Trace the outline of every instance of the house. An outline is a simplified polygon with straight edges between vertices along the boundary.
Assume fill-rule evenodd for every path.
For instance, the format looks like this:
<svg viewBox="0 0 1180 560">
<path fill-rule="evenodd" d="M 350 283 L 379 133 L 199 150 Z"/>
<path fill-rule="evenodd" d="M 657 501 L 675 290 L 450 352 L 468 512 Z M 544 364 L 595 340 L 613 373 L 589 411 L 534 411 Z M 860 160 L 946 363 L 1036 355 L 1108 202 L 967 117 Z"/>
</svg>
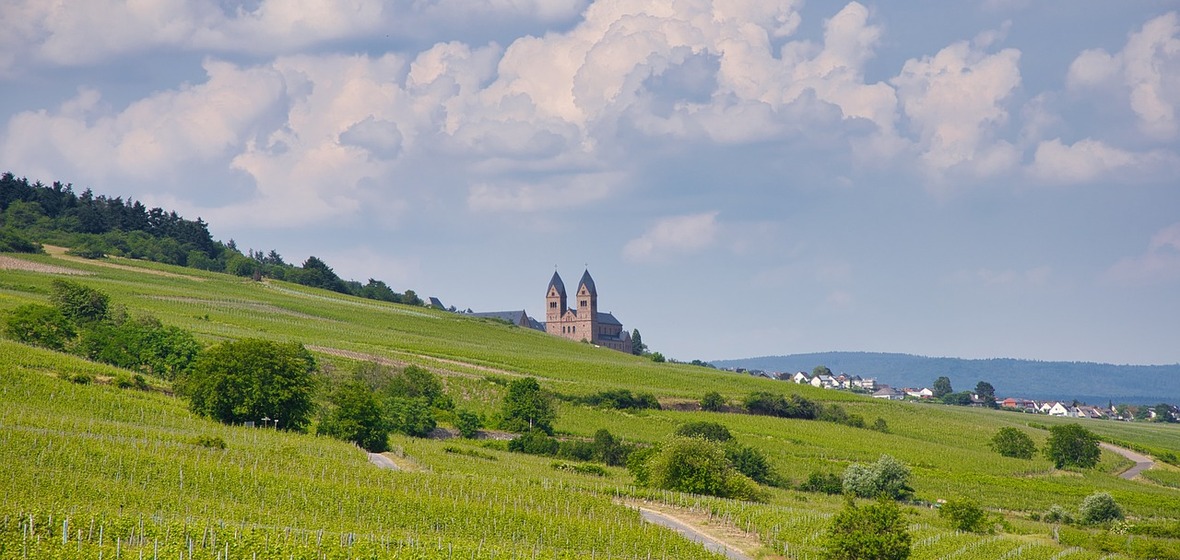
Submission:
<svg viewBox="0 0 1180 560">
<path fill-rule="evenodd" d="M 1107 417 L 1100 408 L 1091 406 L 1082 405 L 1082 406 L 1073 407 L 1073 411 L 1076 417 L 1080 418 L 1095 419 L 1104 419 Z"/>
<path fill-rule="evenodd" d="M 859 383 L 855 376 L 852 382 L 852 386 L 869 391 L 875 391 L 877 387 L 875 379 L 871 378 L 867 378 L 859 379 Z"/>
<path fill-rule="evenodd" d="M 904 393 L 887 385 L 881 385 L 872 395 L 873 398 L 877 398 L 889 400 L 903 400 L 905 396 Z"/>
<path fill-rule="evenodd" d="M 526 311 L 522 310 L 514 311 L 482 312 L 469 314 L 470 317 L 494 319 L 510 323 L 522 327 L 538 330 L 544 332 L 545 330 L 544 324 L 537 321 L 527 315 Z"/>
<path fill-rule="evenodd" d="M 809 375 L 801 371 L 797 372 L 790 377 L 792 381 L 798 384 L 810 384 L 810 379 Z"/>
<path fill-rule="evenodd" d="M 1051 416 L 1070 417 L 1071 413 L 1070 408 L 1060 402 L 1054 402 L 1049 402 L 1043 403 L 1041 409 L 1043 413 Z"/>
<path fill-rule="evenodd" d="M 1039 405 L 1034 401 L 1028 399 L 1013 397 L 1008 397 L 998 403 L 1001 407 L 1020 410 L 1025 412 L 1038 413 Z"/>
<path fill-rule="evenodd" d="M 819 375 L 811 378 L 810 384 L 815 387 L 823 388 L 827 388 L 829 389 L 838 387 L 835 378 L 829 375 Z"/>
<path fill-rule="evenodd" d="M 928 388 L 908 388 L 903 390 L 907 396 L 922 399 L 929 399 L 933 398 L 933 391 Z"/>
</svg>

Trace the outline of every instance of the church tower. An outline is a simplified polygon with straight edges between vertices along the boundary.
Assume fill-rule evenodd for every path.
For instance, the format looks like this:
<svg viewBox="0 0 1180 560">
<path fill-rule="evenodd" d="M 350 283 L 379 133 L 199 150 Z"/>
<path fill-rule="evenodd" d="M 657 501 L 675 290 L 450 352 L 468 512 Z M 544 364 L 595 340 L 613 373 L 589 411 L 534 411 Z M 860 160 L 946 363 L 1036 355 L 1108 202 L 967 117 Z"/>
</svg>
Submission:
<svg viewBox="0 0 1180 560">
<path fill-rule="evenodd" d="M 594 282 L 587 269 L 582 276 L 576 291 L 578 332 L 586 334 L 583 338 L 590 342 L 595 342 L 599 334 L 598 315 L 598 296 Z"/>
<path fill-rule="evenodd" d="M 546 331 L 550 334 L 562 335 L 561 325 L 562 319 L 567 309 L 567 296 L 564 284 L 556 270 L 547 288 L 546 303 Z"/>
</svg>

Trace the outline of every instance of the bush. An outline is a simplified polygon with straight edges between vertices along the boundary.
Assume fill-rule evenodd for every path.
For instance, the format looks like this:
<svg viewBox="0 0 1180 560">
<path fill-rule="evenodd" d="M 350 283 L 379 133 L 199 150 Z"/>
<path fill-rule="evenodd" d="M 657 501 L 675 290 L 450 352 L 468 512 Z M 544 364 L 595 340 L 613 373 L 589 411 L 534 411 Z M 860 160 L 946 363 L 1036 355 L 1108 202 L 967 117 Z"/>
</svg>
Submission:
<svg viewBox="0 0 1180 560">
<path fill-rule="evenodd" d="M 575 464 L 563 462 L 554 462 L 550 466 L 556 470 L 566 471 L 595 476 L 604 477 L 608 476 L 608 472 L 602 466 L 591 464 Z"/>
<path fill-rule="evenodd" d="M 72 322 L 56 308 L 38 304 L 26 304 L 12 310 L 6 318 L 5 329 L 7 336 L 19 342 L 60 351 L 64 350 L 77 334 Z"/>
<path fill-rule="evenodd" d="M 469 439 L 475 438 L 478 434 L 478 432 L 483 426 L 483 420 L 481 416 L 476 413 L 465 410 L 460 410 L 456 416 L 456 426 L 461 437 Z"/>
<path fill-rule="evenodd" d="M 567 440 L 559 443 L 559 447 L 557 453 L 557 457 L 583 461 L 592 461 L 595 457 L 595 445 L 591 442 L 576 440 Z"/>
<path fill-rule="evenodd" d="M 939 510 L 939 516 L 950 521 L 952 528 L 959 531 L 980 533 L 986 531 L 987 516 L 983 509 L 975 502 L 968 498 L 957 498 L 946 501 Z"/>
<path fill-rule="evenodd" d="M 427 437 L 438 426 L 430 402 L 424 397 L 417 398 L 392 398 L 388 400 L 386 406 L 391 422 L 392 429 L 400 433 L 414 437 Z"/>
<path fill-rule="evenodd" d="M 544 393 L 535 378 L 527 377 L 511 381 L 508 386 L 508 392 L 504 399 L 500 416 L 500 428 L 508 431 L 523 432 L 539 429 L 547 434 L 552 434 L 552 424 L 556 417 L 556 412 L 553 405 L 552 399 L 548 394 Z"/>
<path fill-rule="evenodd" d="M 108 295 L 93 288 L 67 280 L 57 279 L 51 283 L 51 291 L 50 300 L 61 313 L 71 320 L 80 323 L 95 322 L 103 320 L 107 317 L 109 301 Z"/>
<path fill-rule="evenodd" d="M 701 409 L 705 411 L 718 412 L 723 411 L 726 405 L 725 399 L 718 392 L 714 391 L 705 394 L 700 402 Z"/>
<path fill-rule="evenodd" d="M 650 486 L 668 490 L 746 500 L 761 500 L 763 496 L 753 481 L 736 471 L 726 457 L 721 445 L 701 438 L 689 438 L 673 436 L 662 448 L 647 461 L 647 479 Z"/>
<path fill-rule="evenodd" d="M 1075 521 L 1072 515 L 1060 505 L 1054 504 L 1041 518 L 1044 522 L 1051 523 L 1060 523 L 1071 524 Z"/>
<path fill-rule="evenodd" d="M 826 558 L 833 560 L 904 560 L 910 556 L 912 538 L 908 531 L 906 522 L 898 505 L 894 502 L 882 499 L 874 503 L 859 507 L 850 498 L 843 509 L 834 516 L 827 532 L 824 546 Z"/>
<path fill-rule="evenodd" d="M 226 449 L 227 445 L 223 438 L 216 436 L 209 436 L 201 435 L 203 436 L 198 436 L 192 441 L 196 445 L 212 449 Z"/>
<path fill-rule="evenodd" d="M 617 439 L 606 429 L 598 429 L 593 438 L 594 458 L 610 466 L 621 466 L 627 463 L 628 458 L 633 450 L 633 446 L 625 444 Z"/>
<path fill-rule="evenodd" d="M 388 450 L 388 437 L 392 428 L 380 401 L 367 384 L 355 379 L 343 384 L 334 391 L 330 399 L 335 408 L 328 413 L 318 428 L 319 432 L 332 437 L 353 443 L 370 452 L 378 453 Z"/>
<path fill-rule="evenodd" d="M 560 445 L 558 441 L 541 430 L 527 431 L 518 437 L 513 439 L 508 442 L 508 450 L 510 451 L 536 455 L 551 456 L 556 455 L 560 447 Z"/>
<path fill-rule="evenodd" d="M 814 403 L 798 395 L 793 394 L 788 397 L 768 392 L 754 392 L 746 397 L 743 404 L 750 413 L 775 416 L 786 418 L 813 419 L 817 418 L 821 409 Z"/>
<path fill-rule="evenodd" d="M 673 432 L 677 435 L 685 437 L 699 437 L 713 442 L 724 443 L 733 440 L 733 437 L 725 426 L 717 422 L 697 421 L 695 422 L 689 422 L 681 425 Z"/>
<path fill-rule="evenodd" d="M 1003 456 L 1024 459 L 1031 459 L 1037 450 L 1031 437 L 1021 430 L 1011 427 L 1004 427 L 999 430 L 992 439 L 989 445 L 996 452 Z"/>
<path fill-rule="evenodd" d="M 813 471 L 809 476 L 807 480 L 798 487 L 802 491 L 822 493 L 834 495 L 843 493 L 843 482 L 841 477 L 834 473 L 824 473 L 817 471 Z"/>
<path fill-rule="evenodd" d="M 280 343 L 258 339 L 245 339 L 238 341 L 225 342 L 211 348 L 200 357 L 180 386 L 181 392 L 189 398 L 191 408 L 198 413 L 226 423 L 258 422 L 265 417 L 279 420 L 283 429 L 303 430 L 314 408 L 313 397 L 316 383 L 312 373 L 316 370 L 315 358 L 299 343 Z"/>
<path fill-rule="evenodd" d="M 649 393 L 641 393 L 633 395 L 630 390 L 622 389 L 603 391 L 585 397 L 572 397 L 573 401 L 591 406 L 622 410 L 635 410 L 652 409 L 659 410 L 660 406 L 656 397 Z"/>
<path fill-rule="evenodd" d="M 1121 508 L 1110 494 L 1105 492 L 1097 492 L 1085 498 L 1079 508 L 1079 519 L 1081 523 L 1093 525 L 1124 519 L 1124 515 Z"/>
<path fill-rule="evenodd" d="M 871 465 L 852 464 L 845 471 L 843 477 L 843 486 L 845 491 L 856 496 L 867 498 L 876 498 L 882 495 L 892 499 L 902 499 L 910 495 L 912 491 L 908 484 L 910 475 L 908 467 L 899 461 L 888 455 L 882 455 L 877 462 Z"/>
<path fill-rule="evenodd" d="M 732 442 L 725 446 L 725 453 L 726 457 L 736 470 L 745 476 L 761 484 L 772 486 L 779 486 L 781 482 L 777 474 L 771 466 L 765 455 L 757 449 Z"/>
<path fill-rule="evenodd" d="M 43 252 L 42 245 L 29 239 L 17 230 L 11 227 L 5 227 L 0 230 L 0 252 L 27 253 L 39 253 Z"/>
</svg>

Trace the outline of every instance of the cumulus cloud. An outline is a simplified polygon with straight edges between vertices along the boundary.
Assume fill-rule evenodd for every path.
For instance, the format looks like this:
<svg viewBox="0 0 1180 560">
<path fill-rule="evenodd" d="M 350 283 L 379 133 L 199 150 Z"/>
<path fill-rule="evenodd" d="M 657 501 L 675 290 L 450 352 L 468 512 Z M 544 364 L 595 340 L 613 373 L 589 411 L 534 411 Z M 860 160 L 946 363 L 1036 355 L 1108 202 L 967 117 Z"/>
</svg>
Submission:
<svg viewBox="0 0 1180 560">
<path fill-rule="evenodd" d="M 1175 138 L 1180 130 L 1176 114 L 1180 104 L 1180 17 L 1174 11 L 1149 20 L 1137 31 L 1130 34 L 1122 51 L 1112 54 L 1100 49 L 1082 51 L 1071 64 L 1067 77 L 1067 84 L 1072 90 L 1081 91 L 1090 89 L 1109 90 L 1135 113 L 1140 131 L 1156 140 L 1169 140 Z"/>
<path fill-rule="evenodd" d="M 1087 138 L 1066 146 L 1059 138 L 1038 143 L 1033 161 L 1027 168 L 1028 175 L 1040 182 L 1050 184 L 1066 184 L 1081 183 L 1110 178 L 1117 173 L 1121 180 L 1136 180 L 1162 170 L 1174 170 L 1177 165 L 1176 156 L 1160 150 L 1142 153 L 1132 152 L 1113 147 L 1103 142 Z"/>
<path fill-rule="evenodd" d="M 620 177 L 619 173 L 597 173 L 558 177 L 550 177 L 541 182 L 530 183 L 516 180 L 505 181 L 498 183 L 482 183 L 471 186 L 468 191 L 467 200 L 468 209 L 477 212 L 532 212 L 557 208 L 575 207 L 606 198 L 619 183 Z"/>
<path fill-rule="evenodd" d="M 990 54 L 964 41 L 949 45 L 933 56 L 908 60 L 891 83 L 897 87 L 898 98 L 912 130 L 917 134 L 921 163 L 926 171 L 939 178 L 946 171 L 963 170 L 970 176 L 984 177 L 1005 172 L 1019 163 L 1019 151 L 1009 143 L 997 137 L 996 130 L 1007 121 L 1009 115 L 1004 103 L 1021 83 L 1019 67 L 1020 52 L 1015 49 L 1006 49 Z"/>
<path fill-rule="evenodd" d="M 686 254 L 696 252 L 711 246 L 717 238 L 720 228 L 716 219 L 719 212 L 708 212 L 696 214 L 670 217 L 660 220 L 640 236 L 630 241 L 624 246 L 623 253 L 626 259 L 637 262 L 660 260 L 671 254 Z"/>
<path fill-rule="evenodd" d="M 1155 233 L 1150 240 L 1146 252 L 1140 255 L 1125 258 L 1117 262 L 1106 271 L 1105 278 L 1111 282 L 1128 285 L 1165 284 L 1180 281 L 1180 222 L 1168 226 Z"/>
</svg>

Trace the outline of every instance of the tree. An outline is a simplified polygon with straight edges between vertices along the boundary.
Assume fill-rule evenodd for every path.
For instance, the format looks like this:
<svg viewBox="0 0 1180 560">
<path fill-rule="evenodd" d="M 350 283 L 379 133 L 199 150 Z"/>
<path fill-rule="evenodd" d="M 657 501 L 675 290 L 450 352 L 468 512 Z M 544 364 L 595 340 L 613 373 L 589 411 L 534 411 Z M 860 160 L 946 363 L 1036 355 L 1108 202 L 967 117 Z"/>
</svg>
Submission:
<svg viewBox="0 0 1180 560">
<path fill-rule="evenodd" d="M 1044 449 L 1045 456 L 1053 462 L 1058 469 L 1070 466 L 1082 468 L 1090 468 L 1097 464 L 1101 453 L 1097 436 L 1088 430 L 1077 424 L 1065 424 L 1056 426 L 1050 427 L 1050 436 Z"/>
<path fill-rule="evenodd" d="M 415 437 L 427 437 L 437 426 L 433 410 L 429 401 L 423 397 L 411 398 L 400 398 L 396 397 L 387 400 L 387 408 L 392 428 L 401 433 Z"/>
<path fill-rule="evenodd" d="M 941 398 L 944 396 L 953 392 L 952 386 L 949 377 L 943 376 L 939 376 L 935 381 L 932 389 L 934 398 Z"/>
<path fill-rule="evenodd" d="M 501 429 L 517 432 L 523 432 L 537 429 L 552 435 L 552 423 L 557 417 L 551 397 L 543 392 L 537 380 L 531 376 L 511 381 L 502 406 L 500 424 Z"/>
<path fill-rule="evenodd" d="M 648 347 L 642 342 L 642 338 L 639 330 L 634 328 L 631 334 L 632 348 L 632 354 L 639 356 L 644 355 Z"/>
<path fill-rule="evenodd" d="M 57 308 L 39 304 L 26 304 L 12 310 L 5 321 L 5 331 L 8 336 L 16 341 L 60 351 L 64 350 L 77 334 L 72 322 Z"/>
<path fill-rule="evenodd" d="M 381 403 L 369 386 L 359 379 L 353 379 L 343 384 L 334 391 L 330 399 L 335 408 L 328 413 L 319 427 L 320 432 L 333 437 L 354 443 L 370 452 L 378 453 L 388 450 L 388 436 L 392 428 L 385 416 Z"/>
<path fill-rule="evenodd" d="M 439 376 L 428 370 L 411 364 L 400 372 L 394 375 L 390 381 L 387 389 L 390 396 L 396 398 L 422 398 L 433 407 L 445 410 L 453 409 L 453 401 L 445 394 L 443 382 Z"/>
<path fill-rule="evenodd" d="M 1031 437 L 1023 431 L 1013 427 L 1003 427 L 993 437 L 989 445 L 996 452 L 1004 456 L 1023 459 L 1031 459 L 1037 450 Z"/>
<path fill-rule="evenodd" d="M 659 352 L 655 352 L 650 355 L 652 361 L 658 363 L 664 363 L 666 360 L 665 356 Z"/>
<path fill-rule="evenodd" d="M 682 424 L 675 430 L 674 434 L 684 437 L 696 437 L 719 443 L 724 443 L 733 440 L 733 437 L 726 427 L 720 423 L 703 421 L 696 421 Z"/>
<path fill-rule="evenodd" d="M 107 317 L 109 301 L 109 296 L 98 290 L 72 281 L 57 279 L 52 282 L 50 300 L 64 316 L 77 323 L 87 323 L 101 321 Z"/>
<path fill-rule="evenodd" d="M 1110 494 L 1105 492 L 1098 492 L 1085 498 L 1079 508 L 1079 519 L 1081 523 L 1093 525 L 1123 519 L 1124 515 L 1121 508 Z"/>
<path fill-rule="evenodd" d="M 831 376 L 832 372 L 827 366 L 823 365 L 817 365 L 812 371 L 812 377 L 814 377 L 822 375 L 827 376 Z"/>
<path fill-rule="evenodd" d="M 1154 422 L 1174 423 L 1178 420 L 1172 414 L 1173 411 L 1171 406 L 1165 403 L 1161 403 L 1154 406 L 1151 410 L 1155 412 Z"/>
<path fill-rule="evenodd" d="M 980 533 L 986 530 L 987 516 L 983 509 L 975 502 L 968 498 L 952 498 L 942 505 L 939 510 L 939 516 L 950 521 L 952 528 L 959 531 Z"/>
<path fill-rule="evenodd" d="M 725 399 L 715 390 L 704 395 L 700 402 L 701 409 L 705 411 L 718 412 L 722 411 L 726 405 Z"/>
<path fill-rule="evenodd" d="M 882 496 L 892 499 L 901 499 L 913 492 L 909 485 L 910 470 L 905 464 L 888 455 L 882 455 L 875 464 L 865 465 L 857 463 L 851 465 L 844 471 L 843 482 L 845 491 L 856 496 L 867 498 L 876 498 Z"/>
<path fill-rule="evenodd" d="M 833 517 L 824 542 L 825 557 L 831 560 L 903 560 L 909 557 L 911 549 L 911 537 L 899 505 L 883 498 L 874 503 L 859 506 L 849 497 L 844 508 Z"/>
<path fill-rule="evenodd" d="M 979 381 L 975 389 L 975 394 L 984 401 L 987 406 L 994 407 L 996 406 L 995 388 L 991 384 L 985 381 Z"/>
<path fill-rule="evenodd" d="M 475 438 L 478 434 L 478 432 L 483 426 L 483 420 L 481 416 L 475 412 L 464 410 L 459 410 L 456 415 L 456 427 L 461 437 L 469 439 Z"/>
<path fill-rule="evenodd" d="M 316 381 L 313 375 L 316 370 L 315 358 L 299 343 L 280 343 L 258 339 L 243 340 L 224 342 L 207 350 L 196 362 L 192 370 L 181 385 L 182 392 L 189 398 L 192 409 L 198 413 L 226 423 L 258 422 L 265 418 L 273 419 L 281 429 L 303 430 L 313 409 L 313 397 Z"/>
<path fill-rule="evenodd" d="M 615 466 L 620 466 L 625 464 L 632 448 L 617 439 L 606 429 L 603 428 L 595 431 L 593 442 L 593 449 L 594 457 L 608 465 Z"/>
</svg>

